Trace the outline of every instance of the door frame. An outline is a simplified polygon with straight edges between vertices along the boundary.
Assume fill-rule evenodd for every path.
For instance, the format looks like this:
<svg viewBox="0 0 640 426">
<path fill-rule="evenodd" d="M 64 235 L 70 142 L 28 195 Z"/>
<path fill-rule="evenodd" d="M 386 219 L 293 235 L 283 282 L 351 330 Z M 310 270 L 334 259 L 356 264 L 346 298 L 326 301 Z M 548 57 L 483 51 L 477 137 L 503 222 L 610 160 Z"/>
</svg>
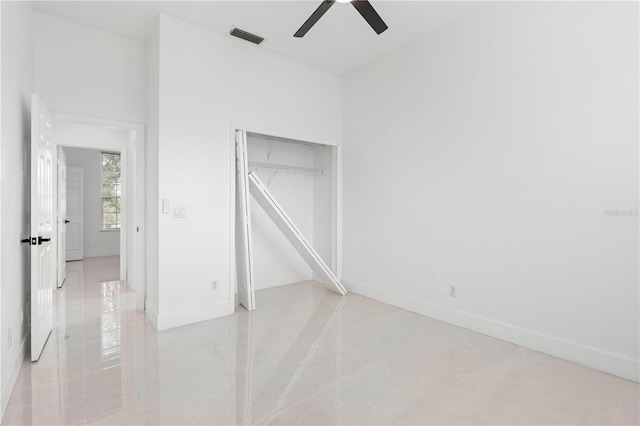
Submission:
<svg viewBox="0 0 640 426">
<path fill-rule="evenodd" d="M 256 135 L 288 140 L 313 145 L 322 145 L 332 147 L 332 185 L 334 189 L 332 204 L 332 246 L 331 267 L 340 281 L 343 269 L 342 258 L 343 227 L 342 214 L 342 183 L 343 179 L 342 168 L 342 142 L 319 140 L 297 135 L 287 135 L 277 130 L 236 122 L 230 122 L 230 137 L 230 180 L 231 184 L 230 201 L 230 223 L 234 225 L 230 227 L 230 252 L 231 256 L 230 269 L 230 285 L 234 286 L 230 290 L 230 309 L 235 310 L 235 296 L 237 289 L 235 233 L 236 197 L 236 172 L 235 137 L 236 131 L 245 131 L 247 135 Z"/>
<path fill-rule="evenodd" d="M 5 400 L 2 394 L 2 387 L 0 384 L 0 422 L 4 415 L 5 404 Z M 1 225 L 2 213 L 2 190 L 0 184 L 0 223 Z M 3 265 L 1 251 L 2 253 L 1 244 L 0 245 L 0 277 L 3 275 L 1 273 Z M 0 4 L 0 34 L 2 34 L 2 8 Z M 2 120 L 2 109 L 0 105 L 0 138 L 1 140 Z M 2 315 L 1 302 L 0 305 L 0 330 L 2 330 Z M 0 54 L 0 83 L 2 80 L 1 76 L 2 64 L 2 54 Z M 0 301 L 2 294 L 2 284 L 0 279 Z M 2 99 L 2 84 L 0 84 L 0 99 Z M 2 157 L 0 153 L 0 177 L 1 175 L 1 171 Z M 2 355 L 0 350 L 0 367 L 2 364 Z M 0 224 L 0 237 L 1 239 L 1 231 L 2 227 Z M 8 404 L 8 397 L 7 402 Z"/>
<path fill-rule="evenodd" d="M 57 222 L 59 233 L 62 226 L 66 226 L 65 240 L 69 234 L 68 230 L 70 225 L 74 225 L 79 223 L 81 228 L 79 232 L 80 238 L 79 244 L 80 246 L 78 250 L 82 255 L 79 259 L 76 252 L 71 260 L 68 253 L 69 247 L 65 242 L 65 261 L 73 261 L 82 260 L 84 257 L 84 243 L 83 239 L 84 235 L 84 207 L 82 204 L 80 215 L 77 211 L 72 215 L 73 219 L 69 225 L 65 224 L 60 216 Z M 79 185 L 80 195 L 80 202 L 84 205 L 84 168 L 72 166 L 67 168 L 71 175 L 78 173 L 77 177 Z M 69 172 L 67 175 L 66 186 L 65 190 L 68 192 L 69 186 Z M 60 181 L 58 181 L 56 187 L 59 195 L 61 188 Z M 58 145 L 58 148 L 64 148 L 64 146 Z M 67 218 L 70 216 L 67 210 Z M 77 220 L 79 216 L 81 220 Z M 60 254 L 57 258 L 61 258 Z"/>
<path fill-rule="evenodd" d="M 121 153 L 122 181 L 122 197 L 125 201 L 121 222 L 120 255 L 120 279 L 127 281 L 129 285 L 136 293 L 136 303 L 138 311 L 144 311 L 146 295 L 146 258 L 145 235 L 146 228 L 145 209 L 145 126 L 141 123 L 114 120 L 57 111 L 52 111 L 54 126 L 58 123 L 75 124 L 123 130 L 129 132 L 129 140 L 124 147 L 118 144 L 97 144 L 90 141 L 66 141 L 61 143 L 54 138 L 55 153 L 53 158 L 57 169 L 57 146 L 103 150 Z M 56 199 L 58 184 L 56 175 L 54 185 Z"/>
<path fill-rule="evenodd" d="M 240 214 L 235 216 L 236 239 L 234 241 L 236 247 L 241 253 L 234 253 L 236 262 L 236 288 L 239 303 L 249 311 L 255 310 L 255 290 L 253 280 L 253 270 L 251 258 L 252 252 L 252 241 L 250 207 L 250 198 L 248 176 L 247 139 L 247 132 L 243 131 L 238 131 L 235 136 L 236 140 L 235 154 L 236 162 L 236 174 L 235 190 L 237 191 L 236 198 L 236 212 Z M 238 238 L 245 243 L 237 244 Z"/>
<path fill-rule="evenodd" d="M 56 288 L 61 288 L 66 278 L 66 265 L 62 269 L 61 253 L 65 253 L 64 263 L 66 263 L 66 230 L 64 221 L 66 220 L 66 205 L 65 205 L 64 218 L 61 214 L 60 207 L 60 177 L 63 173 L 60 161 L 56 161 L 56 169 L 57 175 L 54 187 L 54 192 L 56 195 L 56 222 L 57 250 L 56 263 L 57 267 Z M 56 147 L 56 155 L 60 158 L 59 153 L 64 151 L 64 147 Z M 65 159 L 64 169 L 65 183 L 66 181 L 66 152 L 64 155 Z M 66 204 L 66 187 L 65 189 L 65 202 Z M 63 241 L 63 231 L 64 233 L 64 244 Z"/>
</svg>

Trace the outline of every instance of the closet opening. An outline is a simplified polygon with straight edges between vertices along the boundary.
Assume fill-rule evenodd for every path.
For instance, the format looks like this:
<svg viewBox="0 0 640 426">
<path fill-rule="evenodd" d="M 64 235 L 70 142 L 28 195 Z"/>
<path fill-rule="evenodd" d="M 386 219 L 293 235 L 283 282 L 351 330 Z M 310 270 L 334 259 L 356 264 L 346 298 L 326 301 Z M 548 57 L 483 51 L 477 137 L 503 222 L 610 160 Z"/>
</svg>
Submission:
<svg viewBox="0 0 640 426">
<path fill-rule="evenodd" d="M 338 146 L 297 140 L 250 132 L 236 131 L 236 272 L 239 302 L 249 310 L 254 309 L 253 291 L 312 280 L 322 282 L 342 295 L 346 292 L 339 282 L 339 224 L 338 219 L 339 199 Z M 262 195 L 266 194 L 281 208 L 280 218 L 288 219 L 304 238 L 296 240 L 291 237 L 291 229 L 276 220 L 277 213 L 269 208 Z M 321 262 L 313 261 L 314 256 L 319 257 Z M 305 251 L 299 247 L 307 243 Z"/>
</svg>

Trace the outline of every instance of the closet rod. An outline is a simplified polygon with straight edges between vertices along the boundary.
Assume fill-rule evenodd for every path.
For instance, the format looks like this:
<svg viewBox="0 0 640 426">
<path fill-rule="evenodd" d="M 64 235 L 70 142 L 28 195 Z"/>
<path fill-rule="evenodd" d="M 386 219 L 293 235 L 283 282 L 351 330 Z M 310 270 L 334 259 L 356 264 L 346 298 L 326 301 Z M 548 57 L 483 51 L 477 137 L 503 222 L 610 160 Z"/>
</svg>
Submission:
<svg viewBox="0 0 640 426">
<path fill-rule="evenodd" d="M 319 175 L 325 175 L 326 172 L 325 169 L 320 168 L 306 167 L 296 166 L 281 164 L 274 163 L 254 162 L 248 162 L 249 167 L 260 169 L 269 169 L 287 172 L 297 173 L 301 173 Z"/>
</svg>

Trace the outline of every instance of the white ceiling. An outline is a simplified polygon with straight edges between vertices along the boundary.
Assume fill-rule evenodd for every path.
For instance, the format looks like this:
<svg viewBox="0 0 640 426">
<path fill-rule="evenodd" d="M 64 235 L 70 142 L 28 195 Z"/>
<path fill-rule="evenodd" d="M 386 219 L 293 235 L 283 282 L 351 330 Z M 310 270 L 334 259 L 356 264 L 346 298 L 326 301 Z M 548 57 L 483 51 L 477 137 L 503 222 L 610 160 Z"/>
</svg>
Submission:
<svg viewBox="0 0 640 426">
<path fill-rule="evenodd" d="M 95 28 L 142 41 L 146 41 L 161 13 L 174 17 L 225 35 L 235 26 L 266 38 L 259 48 L 341 75 L 370 62 L 416 39 L 425 34 L 482 6 L 484 2 L 474 1 L 388 1 L 370 0 L 372 4 L 390 28 L 378 36 L 351 4 L 336 3 L 303 38 L 294 38 L 293 34 L 320 4 L 322 0 L 280 1 L 237 1 L 47 1 L 33 2 L 36 11 Z"/>
</svg>

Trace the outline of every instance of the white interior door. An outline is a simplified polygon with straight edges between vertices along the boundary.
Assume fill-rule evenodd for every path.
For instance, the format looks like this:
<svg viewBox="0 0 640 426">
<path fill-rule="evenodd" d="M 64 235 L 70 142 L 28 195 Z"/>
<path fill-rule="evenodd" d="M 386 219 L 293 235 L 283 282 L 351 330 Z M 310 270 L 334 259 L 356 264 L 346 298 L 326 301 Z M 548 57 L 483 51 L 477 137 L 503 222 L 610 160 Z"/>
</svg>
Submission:
<svg viewBox="0 0 640 426">
<path fill-rule="evenodd" d="M 237 285 L 239 302 L 249 311 L 255 310 L 255 295 L 253 281 L 253 275 L 251 254 L 251 229 L 249 195 L 248 180 L 247 136 L 245 131 L 236 131 L 236 247 L 236 267 Z"/>
<path fill-rule="evenodd" d="M 335 274 L 331 270 L 322 259 L 308 241 L 301 233 L 270 192 L 254 172 L 250 172 L 248 175 L 251 194 L 288 240 L 311 268 L 317 274 L 321 281 L 332 286 L 340 295 L 346 295 L 347 291 Z"/>
<path fill-rule="evenodd" d="M 66 178 L 67 182 L 66 191 L 66 213 L 68 222 L 66 229 L 66 261 L 83 260 L 83 169 L 75 167 L 67 167 L 67 173 Z"/>
<path fill-rule="evenodd" d="M 58 248 L 57 252 L 58 258 L 58 278 L 57 282 L 58 288 L 62 286 L 66 278 L 66 229 L 67 219 L 66 208 L 67 204 L 66 195 L 66 176 L 67 172 L 66 159 L 66 153 L 63 147 L 58 147 L 57 169 L 58 175 L 58 201 L 57 199 L 58 218 L 57 222 L 58 228 Z"/>
<path fill-rule="evenodd" d="M 32 95 L 31 136 L 31 194 L 30 201 L 31 219 L 30 223 L 31 237 L 31 360 L 35 362 L 39 359 L 52 328 L 53 320 L 52 297 L 56 279 L 56 261 L 52 239 L 54 232 L 53 161 L 52 120 L 47 109 L 37 95 Z"/>
</svg>

